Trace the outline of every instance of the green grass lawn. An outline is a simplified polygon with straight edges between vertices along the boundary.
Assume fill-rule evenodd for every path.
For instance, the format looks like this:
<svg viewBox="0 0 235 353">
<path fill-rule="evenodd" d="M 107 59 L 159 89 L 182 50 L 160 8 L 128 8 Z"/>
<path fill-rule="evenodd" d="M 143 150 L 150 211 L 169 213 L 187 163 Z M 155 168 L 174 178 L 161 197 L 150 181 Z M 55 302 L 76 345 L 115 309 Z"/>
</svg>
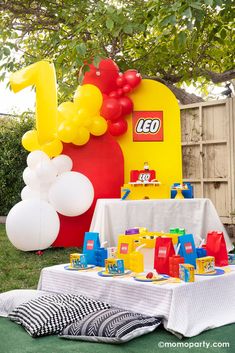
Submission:
<svg viewBox="0 0 235 353">
<path fill-rule="evenodd" d="M 51 248 L 44 251 L 42 256 L 38 256 L 35 252 L 24 252 L 16 249 L 9 241 L 5 231 L 5 225 L 0 224 L 0 292 L 8 291 L 12 289 L 27 288 L 36 288 L 41 269 L 44 267 L 62 263 L 69 263 L 69 256 L 71 252 L 77 252 L 79 248 Z"/>
</svg>

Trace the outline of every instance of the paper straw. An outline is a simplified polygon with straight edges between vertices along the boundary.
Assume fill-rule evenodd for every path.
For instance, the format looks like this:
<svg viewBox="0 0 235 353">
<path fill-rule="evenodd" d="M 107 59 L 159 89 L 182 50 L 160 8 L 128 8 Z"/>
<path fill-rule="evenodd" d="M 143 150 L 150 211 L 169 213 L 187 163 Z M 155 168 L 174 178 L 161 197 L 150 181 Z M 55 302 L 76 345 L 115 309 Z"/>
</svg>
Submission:
<svg viewBox="0 0 235 353">
<path fill-rule="evenodd" d="M 199 247 L 200 249 L 205 242 L 205 239 L 202 239 L 201 243 L 200 243 Z"/>
<path fill-rule="evenodd" d="M 108 241 L 105 241 L 101 243 L 101 248 L 103 248 L 107 247 Z"/>
<path fill-rule="evenodd" d="M 137 252 L 142 248 L 146 246 L 146 244 L 141 244 L 143 245 L 138 246 L 135 251 Z"/>
<path fill-rule="evenodd" d="M 177 256 L 180 249 L 181 244 L 179 243 L 176 249 L 175 253 Z"/>
</svg>

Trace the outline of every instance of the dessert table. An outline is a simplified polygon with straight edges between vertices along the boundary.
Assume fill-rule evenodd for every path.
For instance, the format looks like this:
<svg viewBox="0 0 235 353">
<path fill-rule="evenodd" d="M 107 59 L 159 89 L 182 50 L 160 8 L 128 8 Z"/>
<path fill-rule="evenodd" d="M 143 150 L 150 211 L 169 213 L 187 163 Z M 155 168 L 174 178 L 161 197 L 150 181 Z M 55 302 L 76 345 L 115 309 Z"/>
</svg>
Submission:
<svg viewBox="0 0 235 353">
<path fill-rule="evenodd" d="M 193 234 L 196 241 L 198 236 L 204 239 L 209 231 L 223 231 L 228 251 L 232 250 L 233 246 L 212 202 L 208 199 L 196 198 L 194 199 L 169 199 L 147 200 L 131 200 L 109 199 L 98 199 L 96 205 L 91 224 L 90 231 L 99 233 L 101 242 L 108 240 L 108 246 L 117 246 L 118 234 L 123 234 L 126 229 L 137 227 L 145 227 L 152 231 L 160 231 L 169 232 L 169 228 L 185 228 L 187 233 Z"/>
<path fill-rule="evenodd" d="M 65 269 L 63 264 L 44 268 L 42 269 L 38 285 L 38 290 L 60 293 L 72 293 L 89 297 L 94 299 L 101 300 L 117 307 L 148 315 L 162 317 L 165 328 L 173 333 L 189 337 L 194 336 L 205 330 L 235 322 L 235 302 L 234 298 L 235 290 L 235 266 L 228 266 L 230 272 L 217 276 L 196 276 L 196 281 L 192 283 L 171 283 L 159 284 L 152 282 L 138 282 L 130 275 L 115 277 L 102 277 L 98 275 L 100 268 L 78 271 L 69 271 Z"/>
</svg>

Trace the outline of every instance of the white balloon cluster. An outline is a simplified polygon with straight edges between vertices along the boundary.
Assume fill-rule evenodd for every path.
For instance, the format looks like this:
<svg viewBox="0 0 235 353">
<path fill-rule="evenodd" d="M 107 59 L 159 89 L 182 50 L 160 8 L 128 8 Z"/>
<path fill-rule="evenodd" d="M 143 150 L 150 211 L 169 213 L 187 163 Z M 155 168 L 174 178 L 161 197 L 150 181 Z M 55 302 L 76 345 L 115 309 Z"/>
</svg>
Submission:
<svg viewBox="0 0 235 353">
<path fill-rule="evenodd" d="M 6 224 L 6 228 L 9 239 L 16 248 L 26 251 L 46 249 L 54 242 L 58 235 L 60 226 L 60 222 L 57 212 L 63 215 L 72 217 L 80 215 L 89 209 L 94 199 L 94 189 L 89 179 L 84 175 L 80 173 L 71 171 L 72 167 L 72 161 L 67 155 L 61 155 L 51 159 L 43 151 L 33 151 L 28 155 L 27 162 L 28 167 L 23 171 L 23 179 L 26 185 L 21 192 L 22 201 L 15 205 L 10 211 L 7 217 Z"/>
<path fill-rule="evenodd" d="M 29 154 L 27 158 L 27 163 L 28 167 L 24 170 L 23 175 L 23 179 L 26 185 L 21 192 L 21 196 L 22 200 L 33 199 L 37 198 L 48 201 L 49 199 L 49 190 L 52 185 L 56 180 L 57 176 L 69 171 L 72 169 L 72 161 L 69 157 L 65 155 L 61 155 L 50 160 L 50 158 L 44 152 L 40 151 L 34 151 Z"/>
</svg>

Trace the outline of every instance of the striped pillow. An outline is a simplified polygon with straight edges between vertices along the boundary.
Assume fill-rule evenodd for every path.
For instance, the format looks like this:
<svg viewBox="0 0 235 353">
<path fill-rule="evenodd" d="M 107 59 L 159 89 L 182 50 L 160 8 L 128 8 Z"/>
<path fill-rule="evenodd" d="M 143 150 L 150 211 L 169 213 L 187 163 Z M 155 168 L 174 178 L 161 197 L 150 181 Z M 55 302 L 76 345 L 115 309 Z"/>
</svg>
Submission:
<svg viewBox="0 0 235 353">
<path fill-rule="evenodd" d="M 62 331 L 66 326 L 83 318 L 91 313 L 96 312 L 99 310 L 105 309 L 111 307 L 107 304 L 81 296 L 70 294 L 58 294 L 51 296 L 46 296 L 31 300 L 19 306 L 10 313 L 8 317 L 12 320 L 19 324 L 21 324 L 32 337 L 36 337 L 53 334 L 56 334 Z"/>
<path fill-rule="evenodd" d="M 112 343 L 121 343 L 126 342 L 134 338 L 151 332 L 161 324 L 161 320 L 155 317 L 150 317 L 120 309 L 113 308 L 111 309 L 107 309 L 88 315 L 82 320 L 74 323 L 65 328 L 59 336 L 63 338 L 79 340 Z"/>
</svg>

